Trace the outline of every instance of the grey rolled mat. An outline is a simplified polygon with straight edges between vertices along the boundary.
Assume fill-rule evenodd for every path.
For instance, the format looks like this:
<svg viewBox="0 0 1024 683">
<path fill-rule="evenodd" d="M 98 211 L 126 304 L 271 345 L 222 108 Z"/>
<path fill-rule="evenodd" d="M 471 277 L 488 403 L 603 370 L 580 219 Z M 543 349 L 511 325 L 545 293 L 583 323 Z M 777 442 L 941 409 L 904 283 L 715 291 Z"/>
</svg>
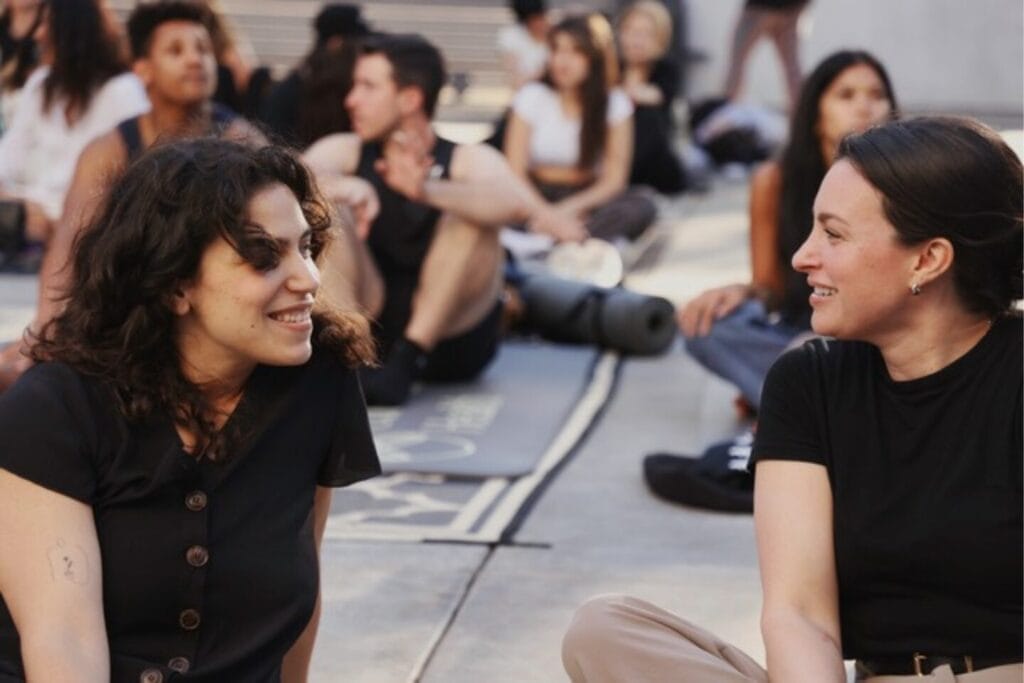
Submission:
<svg viewBox="0 0 1024 683">
<path fill-rule="evenodd" d="M 603 288 L 576 281 L 544 275 L 534 275 L 526 278 L 520 286 L 520 291 L 525 307 L 525 325 L 551 341 L 597 345 L 631 355 L 657 355 L 667 350 L 676 334 L 676 325 L 673 305 L 665 298 L 641 294 L 620 288 Z"/>
</svg>

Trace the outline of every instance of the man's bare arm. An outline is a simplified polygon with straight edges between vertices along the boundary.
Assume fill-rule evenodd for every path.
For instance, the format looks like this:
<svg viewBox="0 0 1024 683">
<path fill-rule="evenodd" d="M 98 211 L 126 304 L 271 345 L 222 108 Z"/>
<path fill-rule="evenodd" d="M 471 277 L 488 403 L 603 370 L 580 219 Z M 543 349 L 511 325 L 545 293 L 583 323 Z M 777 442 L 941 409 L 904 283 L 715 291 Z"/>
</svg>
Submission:
<svg viewBox="0 0 1024 683">
<path fill-rule="evenodd" d="M 353 174 L 359 161 L 361 141 L 354 133 L 339 133 L 326 136 L 316 141 L 303 153 L 302 158 L 304 162 L 314 173 L 319 178 L 323 176 L 349 176 Z"/>
</svg>

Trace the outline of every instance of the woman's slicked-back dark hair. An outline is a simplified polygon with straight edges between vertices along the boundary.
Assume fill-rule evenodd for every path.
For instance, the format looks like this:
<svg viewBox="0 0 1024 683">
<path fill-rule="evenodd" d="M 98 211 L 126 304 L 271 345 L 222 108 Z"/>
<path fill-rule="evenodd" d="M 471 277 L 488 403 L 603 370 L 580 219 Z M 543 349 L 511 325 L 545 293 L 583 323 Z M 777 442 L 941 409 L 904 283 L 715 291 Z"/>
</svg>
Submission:
<svg viewBox="0 0 1024 683">
<path fill-rule="evenodd" d="M 127 66 L 121 36 L 111 23 L 113 16 L 106 14 L 99 0 L 47 0 L 44 19 L 53 51 L 53 63 L 43 85 L 43 106 L 46 111 L 59 101 L 63 101 L 66 119 L 70 122 L 75 121 L 87 110 L 93 96 L 108 79 L 126 70 Z"/>
<path fill-rule="evenodd" d="M 891 107 L 893 119 L 897 116 L 897 103 L 890 79 L 883 65 L 869 52 L 858 50 L 841 50 L 828 56 L 804 79 L 796 107 L 791 117 L 788 142 L 781 158 L 781 176 L 782 190 L 779 207 L 779 259 L 788 268 L 792 256 L 810 233 L 814 198 L 828 168 L 828 164 L 823 156 L 820 135 L 820 102 L 825 92 L 845 69 L 859 65 L 867 65 L 875 71 L 882 83 Z"/>
<path fill-rule="evenodd" d="M 580 88 L 582 114 L 578 168 L 588 170 L 600 159 L 604 149 L 607 130 L 607 114 L 610 88 L 609 65 L 605 49 L 600 42 L 601 37 L 595 34 L 595 24 L 606 20 L 598 15 L 579 14 L 566 17 L 549 30 L 548 37 L 553 51 L 556 36 L 566 34 L 584 55 L 588 63 L 588 73 Z M 552 88 L 556 87 L 548 69 L 541 80 Z"/>
<path fill-rule="evenodd" d="M 955 288 L 966 309 L 995 318 L 1010 311 L 1013 301 L 1021 299 L 1024 264 L 1024 189 L 1021 160 L 996 132 L 973 120 L 947 117 L 925 117 L 892 123 L 846 138 L 840 145 L 838 158 L 848 160 L 871 185 L 881 193 L 883 210 L 903 244 L 914 245 L 936 237 L 948 239 L 954 249 L 952 275 Z"/>
<path fill-rule="evenodd" d="M 41 330 L 31 353 L 36 361 L 61 361 L 110 385 L 122 411 L 129 419 L 140 419 L 155 413 L 173 415 L 176 422 L 198 435 L 199 454 L 215 459 L 224 456 L 232 436 L 218 434 L 202 390 L 183 375 L 175 331 L 177 318 L 171 306 L 175 293 L 197 275 L 202 255 L 215 240 L 222 238 L 255 267 L 274 266 L 277 243 L 248 222 L 249 202 L 258 191 L 281 183 L 294 194 L 311 229 L 313 255 L 318 257 L 326 242 L 332 217 L 306 168 L 291 153 L 273 146 L 258 148 L 211 138 L 175 142 L 160 146 L 141 156 L 110 189 L 103 206 L 75 243 L 64 311 Z M 325 311 L 319 305 L 314 317 L 314 344 L 340 352 L 350 365 L 368 362 L 373 354 L 365 320 L 359 316 Z"/>
</svg>

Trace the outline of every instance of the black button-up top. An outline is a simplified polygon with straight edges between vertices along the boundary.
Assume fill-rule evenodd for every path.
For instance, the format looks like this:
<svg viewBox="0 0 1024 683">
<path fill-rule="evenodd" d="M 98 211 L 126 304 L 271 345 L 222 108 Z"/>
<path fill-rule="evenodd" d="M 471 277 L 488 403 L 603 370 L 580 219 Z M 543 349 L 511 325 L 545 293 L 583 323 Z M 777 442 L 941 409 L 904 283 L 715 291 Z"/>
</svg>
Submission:
<svg viewBox="0 0 1024 683">
<path fill-rule="evenodd" d="M 315 486 L 344 486 L 380 472 L 356 374 L 322 351 L 306 364 L 299 367 L 257 367 L 228 425 L 242 435 L 236 451 L 222 462 L 198 461 L 184 452 L 170 417 L 160 416 L 141 424 L 125 421 L 106 386 L 59 363 L 38 365 L 0 399 L 0 431 L 6 443 L 0 450 L 0 468 L 93 506 L 102 559 L 104 603 L 113 681 L 278 681 L 282 658 L 310 620 L 318 591 L 318 564 L 313 535 L 312 514 Z M 6 607 L 0 603 L 0 681 L 23 679 L 17 634 Z"/>
</svg>

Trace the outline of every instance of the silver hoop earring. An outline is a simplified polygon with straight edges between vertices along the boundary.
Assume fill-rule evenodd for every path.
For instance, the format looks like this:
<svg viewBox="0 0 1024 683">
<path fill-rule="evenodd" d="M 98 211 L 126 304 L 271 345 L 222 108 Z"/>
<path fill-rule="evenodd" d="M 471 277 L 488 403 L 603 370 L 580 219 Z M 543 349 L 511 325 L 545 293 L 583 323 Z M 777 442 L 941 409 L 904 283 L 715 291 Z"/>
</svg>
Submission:
<svg viewBox="0 0 1024 683">
<path fill-rule="evenodd" d="M 915 283 L 910 286 L 911 295 L 918 296 L 922 292 L 920 285 Z"/>
</svg>

